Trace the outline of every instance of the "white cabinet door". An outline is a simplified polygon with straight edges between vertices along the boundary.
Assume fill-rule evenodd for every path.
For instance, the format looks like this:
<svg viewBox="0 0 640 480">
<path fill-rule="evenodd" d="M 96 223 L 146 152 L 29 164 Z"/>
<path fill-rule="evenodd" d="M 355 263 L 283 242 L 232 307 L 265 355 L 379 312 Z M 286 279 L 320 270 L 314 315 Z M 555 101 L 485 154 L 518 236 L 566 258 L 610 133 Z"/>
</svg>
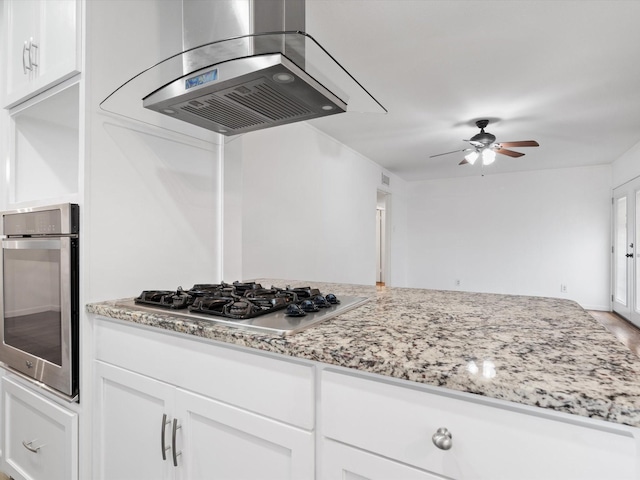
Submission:
<svg viewBox="0 0 640 480">
<path fill-rule="evenodd" d="M 37 394 L 5 376 L 2 381 L 3 407 L 3 420 L 4 428 L 2 432 L 4 452 L 3 470 L 15 479 L 34 480 L 74 480 L 78 478 L 78 418 L 76 414 Z"/>
<path fill-rule="evenodd" d="M 444 478 L 367 452 L 325 439 L 323 442 L 321 468 L 322 480 L 333 480 L 337 479 L 348 480 L 436 480 Z"/>
<path fill-rule="evenodd" d="M 34 73 L 29 64 L 30 48 L 27 43 L 32 40 L 37 27 L 38 11 L 38 2 L 29 0 L 22 2 L 18 2 L 14 0 L 7 0 L 4 4 L 5 37 L 4 42 L 6 65 L 5 76 L 5 97 L 3 101 L 3 105 L 9 104 L 10 99 L 22 92 L 26 92 L 34 78 Z"/>
<path fill-rule="evenodd" d="M 94 425 L 97 457 L 94 467 L 94 478 L 104 480 L 157 480 L 174 478 L 170 462 L 171 452 L 166 450 L 164 460 L 162 444 L 164 438 L 165 447 L 170 447 L 170 423 L 173 417 L 167 417 L 167 423 L 163 431 L 163 415 L 170 415 L 172 410 L 173 387 L 138 374 L 96 361 L 97 386 Z"/>
<path fill-rule="evenodd" d="M 311 432 L 296 428 L 181 389 L 176 389 L 176 414 L 180 427 L 177 432 L 178 478 L 185 480 L 223 479 L 228 480 L 301 480 L 314 478 L 314 440 Z"/>
<path fill-rule="evenodd" d="M 4 54 L 7 61 L 4 96 L 2 103 L 5 108 L 10 108 L 79 72 L 81 59 L 80 40 L 80 0 L 5 0 L 4 5 L 5 37 L 3 42 L 5 50 Z"/>
</svg>

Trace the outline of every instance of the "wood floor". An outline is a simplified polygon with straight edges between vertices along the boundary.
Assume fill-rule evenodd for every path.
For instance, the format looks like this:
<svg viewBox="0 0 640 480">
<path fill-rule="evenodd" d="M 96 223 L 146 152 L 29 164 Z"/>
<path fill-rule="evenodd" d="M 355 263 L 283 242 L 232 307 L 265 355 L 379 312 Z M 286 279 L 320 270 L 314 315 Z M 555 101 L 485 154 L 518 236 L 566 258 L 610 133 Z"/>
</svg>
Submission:
<svg viewBox="0 0 640 480">
<path fill-rule="evenodd" d="M 615 313 L 611 312 L 597 311 L 590 310 L 589 313 L 608 330 L 612 333 L 625 345 L 633 352 L 640 357 L 640 330 L 634 325 L 624 319 Z"/>
</svg>

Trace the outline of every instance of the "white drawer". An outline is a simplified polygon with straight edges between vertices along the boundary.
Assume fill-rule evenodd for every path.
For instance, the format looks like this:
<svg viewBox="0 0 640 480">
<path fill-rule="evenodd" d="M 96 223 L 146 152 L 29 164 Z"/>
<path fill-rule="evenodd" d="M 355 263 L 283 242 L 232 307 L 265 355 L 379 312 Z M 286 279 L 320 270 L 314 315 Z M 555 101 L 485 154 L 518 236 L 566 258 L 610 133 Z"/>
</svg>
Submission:
<svg viewBox="0 0 640 480">
<path fill-rule="evenodd" d="M 321 480 L 334 480 L 338 479 L 347 480 L 442 480 L 443 477 L 410 467 L 401 463 L 336 442 L 325 439 L 322 444 Z"/>
<path fill-rule="evenodd" d="M 340 373 L 323 371 L 321 388 L 321 430 L 324 436 L 448 477 L 462 479 L 563 479 L 638 479 L 638 443 L 629 429 L 606 423 L 581 421 L 579 416 L 557 415 L 553 419 L 543 413 L 538 414 L 478 404 L 474 402 Z M 445 451 L 434 446 L 432 435 L 443 426 L 452 434 L 452 448 Z"/>
<path fill-rule="evenodd" d="M 293 360 L 280 360 L 254 350 L 216 344 L 195 337 L 109 320 L 97 319 L 95 324 L 96 354 L 97 359 L 171 384 L 190 391 L 309 430 L 314 428 L 315 408 L 314 370 L 312 366 Z"/>
<path fill-rule="evenodd" d="M 78 446 L 78 419 L 76 413 L 69 411 L 6 377 L 2 381 L 4 408 L 3 417 L 4 427 L 3 436 L 6 472 L 16 479 L 35 480 L 74 480 L 78 478 L 77 456 Z"/>
</svg>

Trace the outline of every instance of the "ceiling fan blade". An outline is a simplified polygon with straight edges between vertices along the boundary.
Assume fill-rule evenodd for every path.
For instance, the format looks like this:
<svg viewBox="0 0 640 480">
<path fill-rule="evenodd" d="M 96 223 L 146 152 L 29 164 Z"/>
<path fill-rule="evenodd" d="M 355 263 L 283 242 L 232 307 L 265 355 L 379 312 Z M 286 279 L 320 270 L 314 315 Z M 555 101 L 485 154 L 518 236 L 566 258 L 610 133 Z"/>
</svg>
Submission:
<svg viewBox="0 0 640 480">
<path fill-rule="evenodd" d="M 471 163 L 469 162 L 466 158 L 462 160 L 458 165 L 463 165 Z"/>
<path fill-rule="evenodd" d="M 512 157 L 520 157 L 524 155 L 523 153 L 505 149 L 506 148 L 496 148 L 495 151 L 500 154 L 506 155 Z"/>
<path fill-rule="evenodd" d="M 464 149 L 460 150 L 457 150 L 449 152 L 433 155 L 432 155 L 428 158 L 432 158 L 436 157 L 450 154 L 455 153 L 462 152 L 466 150 Z"/>
<path fill-rule="evenodd" d="M 504 142 L 499 142 L 499 145 L 505 147 L 535 147 L 539 146 L 538 142 L 533 140 L 528 140 L 526 141 Z"/>
</svg>

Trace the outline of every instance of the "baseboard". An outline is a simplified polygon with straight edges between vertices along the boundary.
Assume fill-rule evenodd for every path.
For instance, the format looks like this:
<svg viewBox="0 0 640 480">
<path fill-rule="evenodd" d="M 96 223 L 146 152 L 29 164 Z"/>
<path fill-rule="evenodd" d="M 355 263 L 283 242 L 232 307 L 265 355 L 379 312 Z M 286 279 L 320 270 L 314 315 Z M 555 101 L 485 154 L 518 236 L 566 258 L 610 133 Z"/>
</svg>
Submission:
<svg viewBox="0 0 640 480">
<path fill-rule="evenodd" d="M 598 305 L 581 305 L 583 309 L 588 310 L 601 311 L 606 312 L 610 312 L 612 311 L 611 306 L 607 305 L 606 306 Z"/>
</svg>

